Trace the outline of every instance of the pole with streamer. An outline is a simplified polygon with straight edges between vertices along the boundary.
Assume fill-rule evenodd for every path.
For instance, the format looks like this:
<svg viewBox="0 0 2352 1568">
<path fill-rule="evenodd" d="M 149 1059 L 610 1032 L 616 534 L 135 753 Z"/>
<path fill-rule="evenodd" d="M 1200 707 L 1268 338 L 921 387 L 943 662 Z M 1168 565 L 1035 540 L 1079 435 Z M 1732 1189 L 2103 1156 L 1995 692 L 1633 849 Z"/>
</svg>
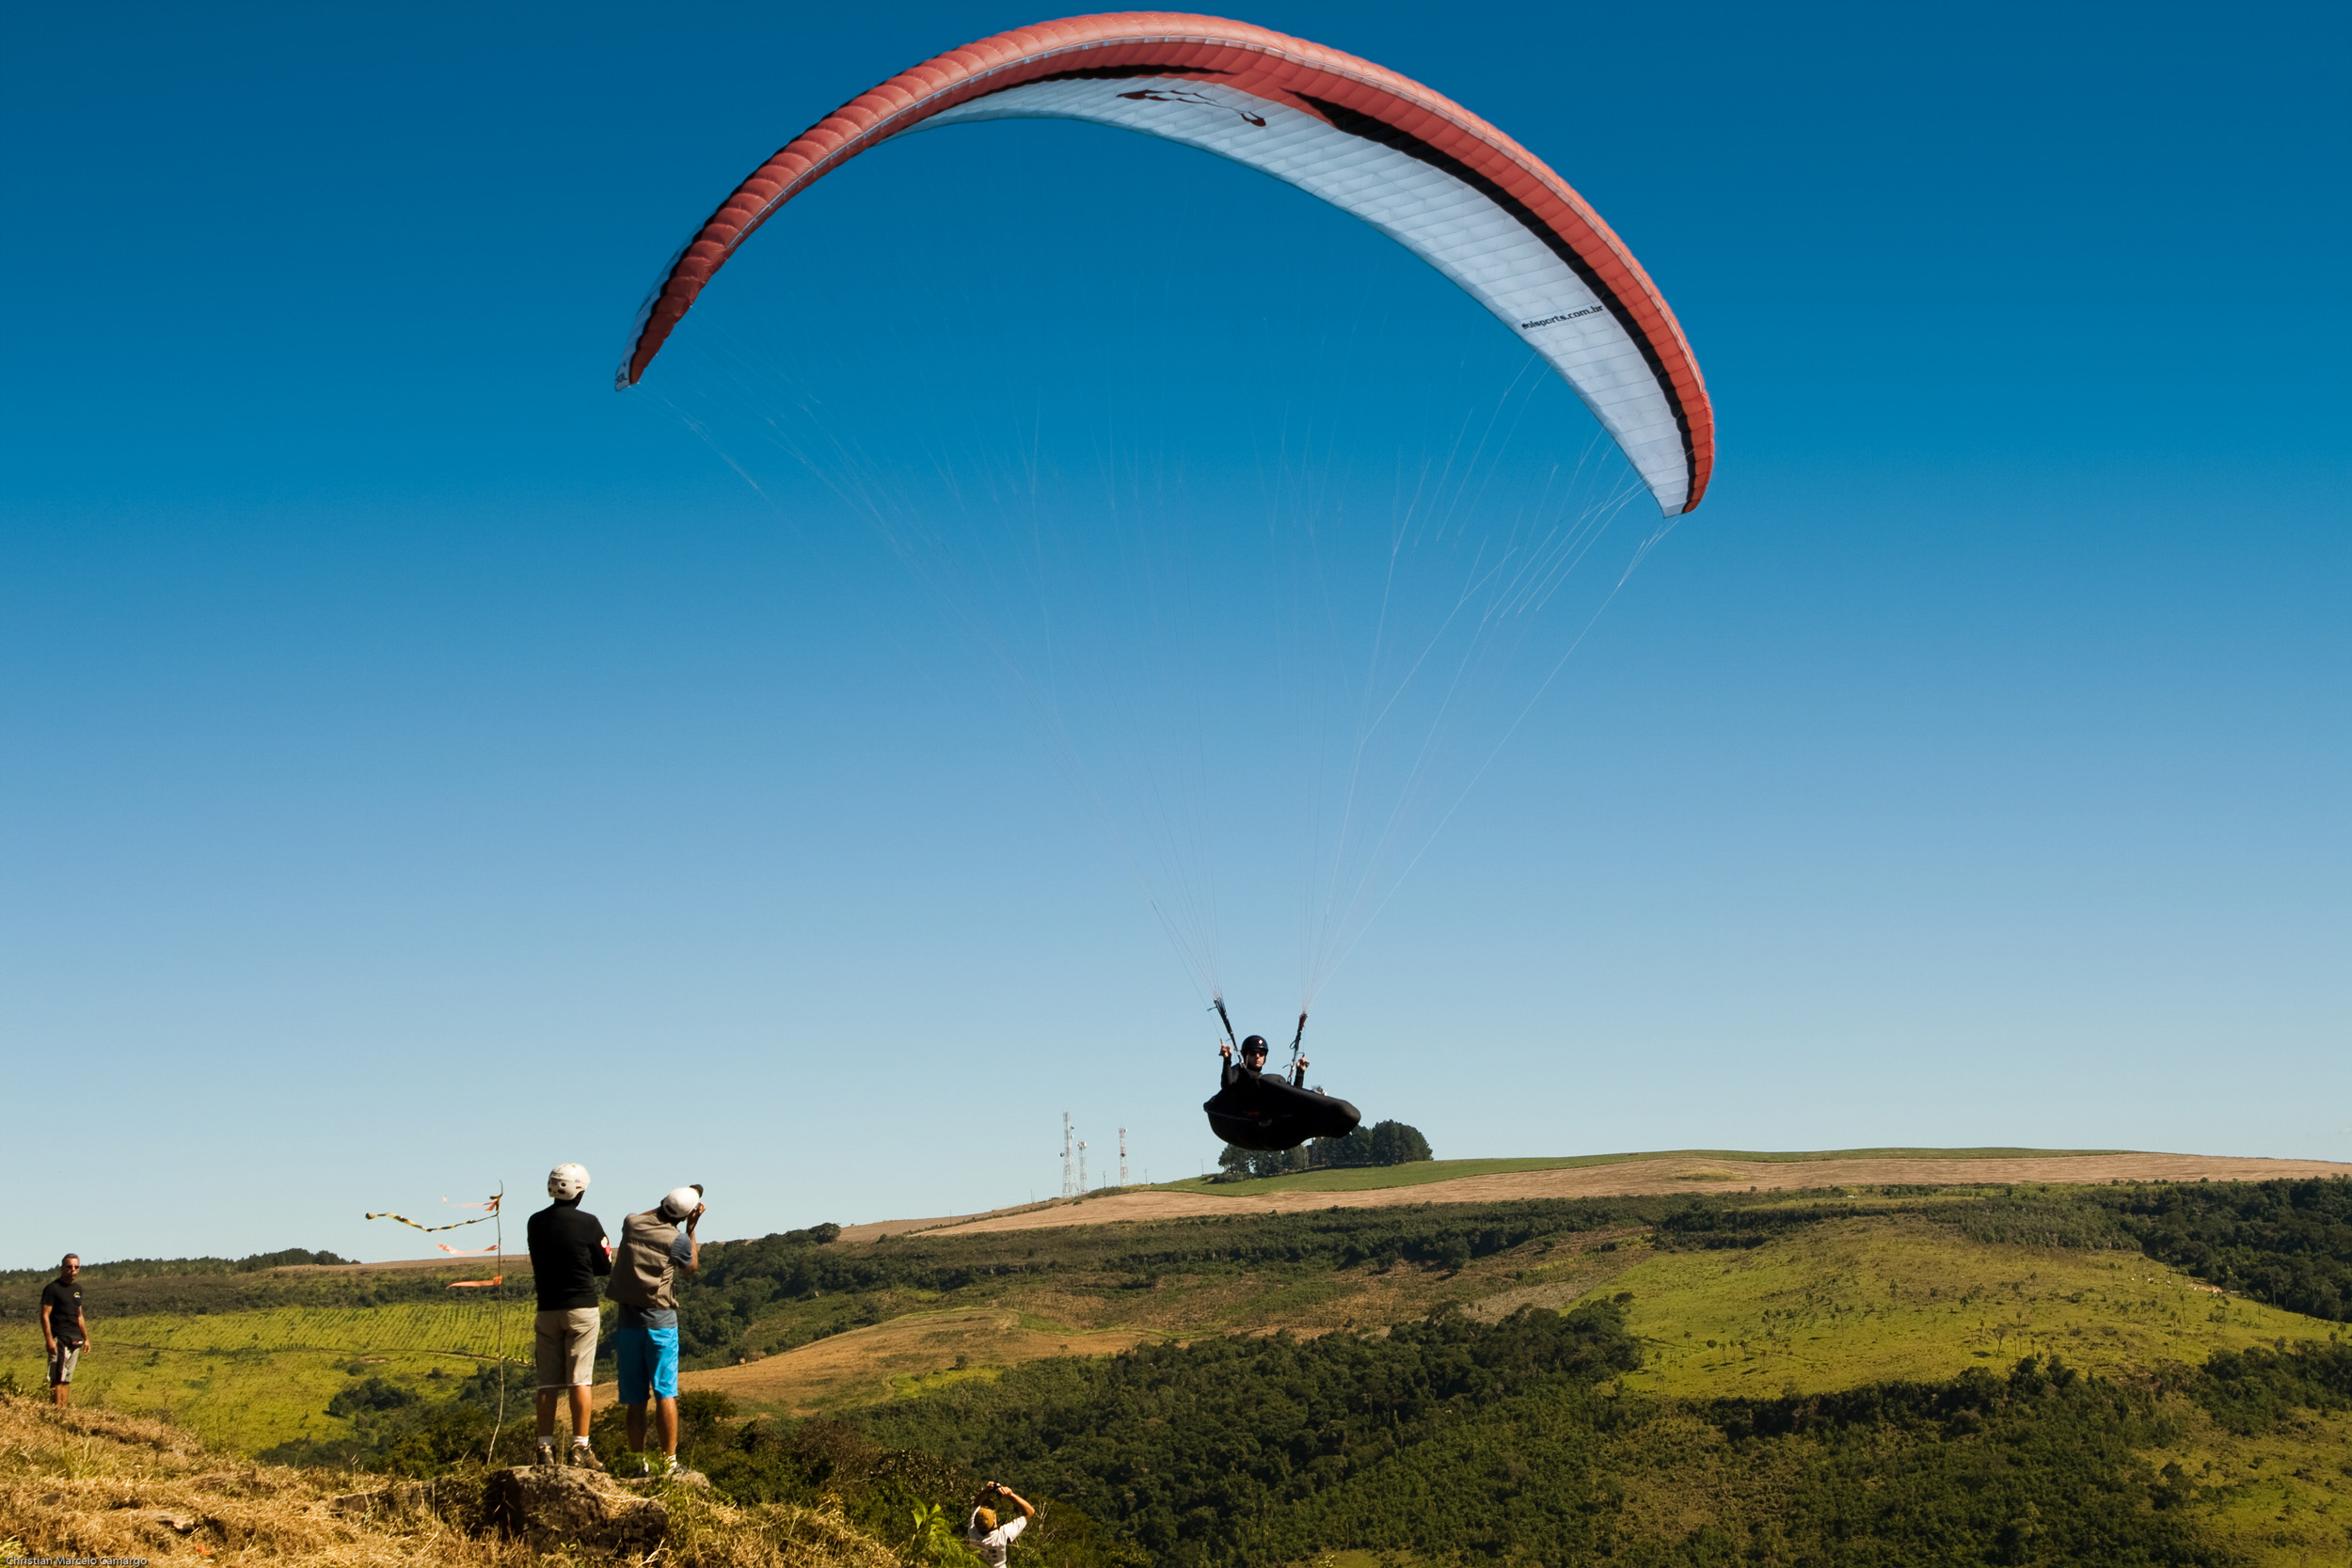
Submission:
<svg viewBox="0 0 2352 1568">
<path fill-rule="evenodd" d="M 486 1248 L 462 1249 L 444 1243 L 435 1243 L 437 1249 L 453 1257 L 492 1255 L 495 1268 L 491 1278 L 449 1281 L 448 1289 L 489 1289 L 494 1291 L 490 1309 L 493 1317 L 494 1358 L 498 1367 L 499 1386 L 493 1431 L 485 1457 L 486 1464 L 494 1461 L 496 1445 L 502 1429 L 506 1385 L 506 1365 L 503 1350 L 503 1215 L 504 1184 L 501 1180 L 499 1190 L 480 1204 L 446 1205 L 458 1208 L 479 1208 L 487 1211 L 475 1218 L 432 1227 L 394 1212 L 368 1212 L 365 1219 L 388 1218 L 429 1234 L 487 1222 L 494 1225 L 494 1243 Z"/>
<path fill-rule="evenodd" d="M 493 1216 L 498 1222 L 494 1229 L 496 1252 L 494 1259 L 494 1277 L 498 1282 L 494 1289 L 494 1354 L 497 1359 L 499 1385 L 494 1428 L 485 1456 L 485 1465 L 495 1465 L 496 1446 L 502 1428 L 506 1390 L 507 1366 L 503 1354 L 503 1327 L 505 1317 L 503 1310 L 502 1215 L 503 1181 L 493 1200 Z"/>
</svg>

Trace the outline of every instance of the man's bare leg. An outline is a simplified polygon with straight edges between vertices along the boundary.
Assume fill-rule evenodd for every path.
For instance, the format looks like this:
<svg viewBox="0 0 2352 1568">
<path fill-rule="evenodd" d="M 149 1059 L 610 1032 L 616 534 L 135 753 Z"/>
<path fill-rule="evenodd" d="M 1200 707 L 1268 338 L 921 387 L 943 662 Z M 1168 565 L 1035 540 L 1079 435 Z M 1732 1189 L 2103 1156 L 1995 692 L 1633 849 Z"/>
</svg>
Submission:
<svg viewBox="0 0 2352 1568">
<path fill-rule="evenodd" d="M 69 1402 L 70 1384 L 59 1382 L 53 1385 L 53 1404 L 57 1407 L 66 1407 Z"/>
<path fill-rule="evenodd" d="M 675 1458 L 678 1438 L 678 1416 L 676 1400 L 673 1397 L 657 1397 L 652 1401 L 662 1451 L 668 1457 Z M 643 1453 L 646 1448 L 647 1406 L 643 1402 L 626 1407 L 628 1438 L 631 1451 Z"/>
<path fill-rule="evenodd" d="M 576 1385 L 570 1388 L 570 1406 L 574 1437 L 578 1441 L 584 1442 L 589 1438 L 591 1411 L 591 1389 L 589 1386 Z"/>
</svg>

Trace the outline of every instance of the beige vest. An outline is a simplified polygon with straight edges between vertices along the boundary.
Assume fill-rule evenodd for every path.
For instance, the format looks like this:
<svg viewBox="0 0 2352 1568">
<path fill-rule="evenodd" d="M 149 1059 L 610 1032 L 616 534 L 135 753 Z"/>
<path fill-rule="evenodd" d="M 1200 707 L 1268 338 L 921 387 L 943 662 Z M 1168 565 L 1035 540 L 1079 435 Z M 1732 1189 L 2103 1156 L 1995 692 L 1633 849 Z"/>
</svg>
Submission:
<svg viewBox="0 0 2352 1568">
<path fill-rule="evenodd" d="M 644 1309 L 675 1310 L 674 1262 L 669 1253 L 677 1236 L 677 1227 L 660 1219 L 655 1212 L 628 1214 L 622 1224 L 622 1237 L 615 1250 L 608 1290 L 609 1296 L 615 1301 Z"/>
</svg>

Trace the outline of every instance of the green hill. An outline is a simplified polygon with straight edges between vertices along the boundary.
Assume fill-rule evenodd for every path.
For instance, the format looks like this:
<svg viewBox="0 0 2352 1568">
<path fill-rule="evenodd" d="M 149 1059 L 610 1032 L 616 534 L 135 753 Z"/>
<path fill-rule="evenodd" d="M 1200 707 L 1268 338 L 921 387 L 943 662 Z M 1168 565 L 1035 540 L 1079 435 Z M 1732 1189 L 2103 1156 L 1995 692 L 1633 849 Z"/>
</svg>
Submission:
<svg viewBox="0 0 2352 1568">
<path fill-rule="evenodd" d="M 840 1495 L 876 1522 L 992 1472 L 1049 1498 L 1064 1523 L 1039 1539 L 1033 1562 L 1804 1561 L 2282 1562 L 2342 1560 L 2352 1542 L 2352 1180 L 2178 1185 L 1907 1187 L 1338 1208 L 846 1243 L 831 1226 L 710 1249 L 682 1312 L 693 1456 L 732 1497 L 785 1504 Z M 277 1302 L 262 1280 L 250 1306 L 115 1316 L 90 1292 L 99 1346 L 77 1392 L 121 1411 L 169 1410 L 251 1451 L 424 1472 L 480 1451 L 494 1419 L 488 1370 L 514 1323 L 490 1304 L 425 1303 L 404 1282 L 381 1305 Z M 363 1291 L 365 1275 L 288 1276 L 284 1291 Z M 148 1277 L 119 1283 L 129 1304 L 152 1304 L 179 1287 Z M 0 1374 L 38 1378 L 29 1355 Z"/>
</svg>

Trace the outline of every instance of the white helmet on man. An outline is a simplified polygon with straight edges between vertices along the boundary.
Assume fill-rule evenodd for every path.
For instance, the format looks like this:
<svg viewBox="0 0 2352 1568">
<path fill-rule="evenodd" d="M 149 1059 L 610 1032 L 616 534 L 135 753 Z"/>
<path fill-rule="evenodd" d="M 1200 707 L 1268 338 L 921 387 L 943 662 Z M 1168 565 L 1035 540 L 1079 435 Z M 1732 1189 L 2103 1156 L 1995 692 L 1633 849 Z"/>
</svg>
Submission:
<svg viewBox="0 0 2352 1568">
<path fill-rule="evenodd" d="M 702 1189 L 698 1183 L 675 1189 L 664 1196 L 660 1211 L 661 1217 L 673 1223 L 680 1222 L 692 1215 L 703 1203 Z"/>
<path fill-rule="evenodd" d="M 548 1195 L 560 1202 L 579 1198 L 590 1183 L 590 1176 L 585 1167 L 576 1163 L 564 1163 L 557 1166 L 549 1173 L 547 1183 Z"/>
</svg>

